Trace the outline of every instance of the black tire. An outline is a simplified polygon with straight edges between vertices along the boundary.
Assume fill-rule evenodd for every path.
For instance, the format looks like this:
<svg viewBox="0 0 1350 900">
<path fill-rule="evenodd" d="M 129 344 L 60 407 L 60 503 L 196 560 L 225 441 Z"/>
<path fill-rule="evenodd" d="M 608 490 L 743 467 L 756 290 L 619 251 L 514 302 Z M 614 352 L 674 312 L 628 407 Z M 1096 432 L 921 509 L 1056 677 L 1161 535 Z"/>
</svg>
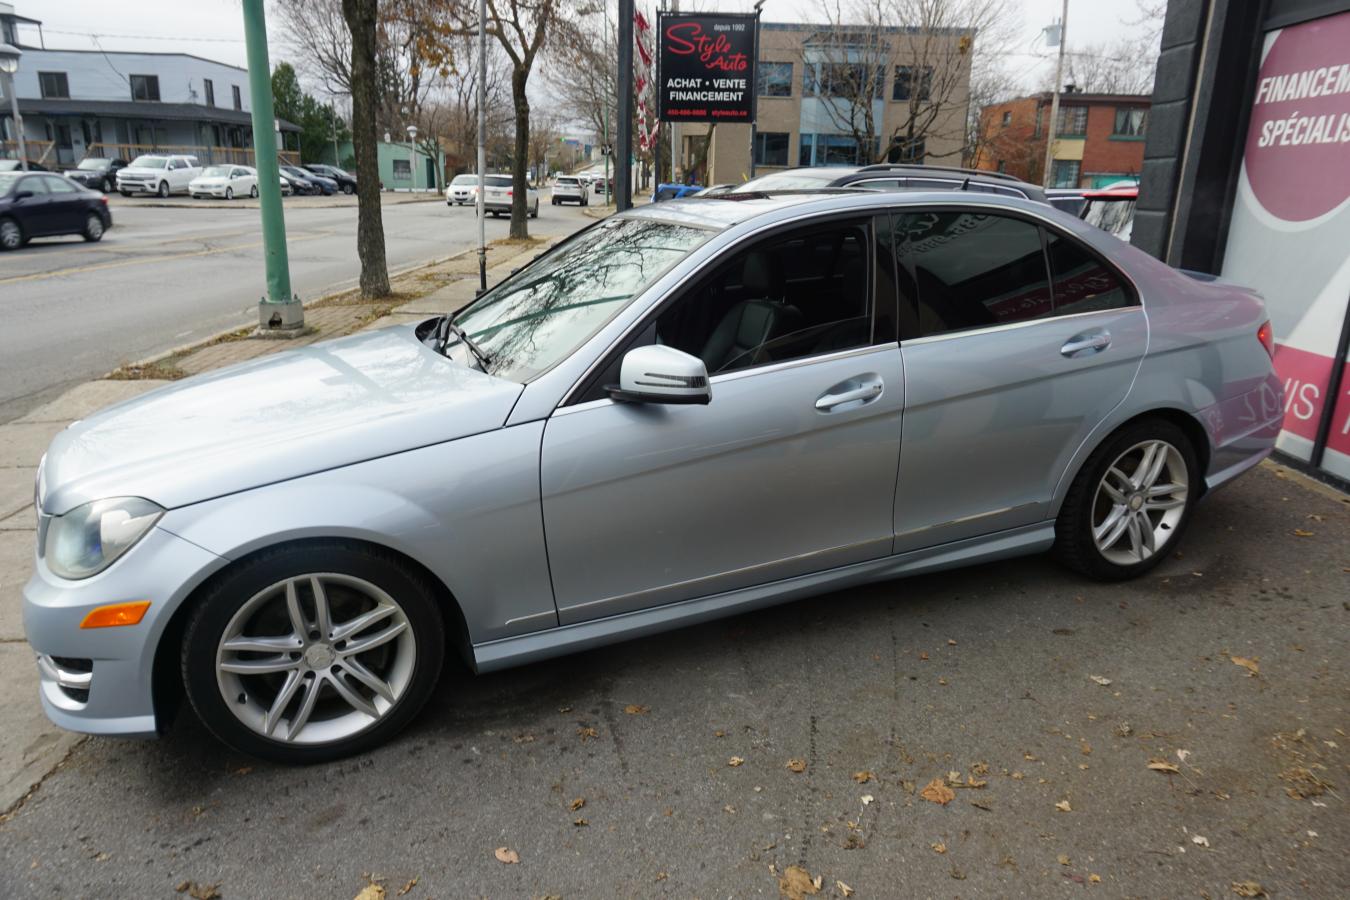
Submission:
<svg viewBox="0 0 1350 900">
<path fill-rule="evenodd" d="M 234 195 L 232 187 L 227 187 L 224 199 L 229 200 L 234 200 Z"/>
<path fill-rule="evenodd" d="M 162 199 L 170 197 L 170 188 L 167 181 L 163 181 L 158 184 L 157 195 Z"/>
<path fill-rule="evenodd" d="M 90 213 L 86 216 L 84 228 L 81 234 L 85 241 L 90 242 L 97 242 L 101 240 L 105 232 L 105 228 L 102 218 L 95 213 Z"/>
<path fill-rule="evenodd" d="M 335 541 L 284 546 L 264 551 L 236 566 L 212 586 L 196 606 L 186 628 L 180 652 L 180 667 L 187 695 L 200 720 L 218 738 L 243 753 L 287 764 L 308 764 L 325 762 L 367 751 L 389 740 L 412 720 L 428 700 L 439 679 L 446 644 L 443 619 L 435 587 L 420 576 L 408 571 L 395 557 L 370 546 Z M 256 594 L 286 578 L 321 572 L 352 576 L 371 583 L 396 599 L 408 621 L 417 652 L 408 686 L 381 718 L 350 737 L 324 743 L 294 744 L 264 736 L 241 722 L 229 708 L 217 680 L 215 660 L 222 635 L 235 613 Z"/>
<path fill-rule="evenodd" d="M 119 189 L 119 193 L 124 197 L 131 197 L 133 193 L 129 190 L 125 190 Z"/>
<path fill-rule="evenodd" d="M 110 194 L 113 190 L 113 186 L 111 180 L 105 177 L 101 183 L 101 189 L 104 194 Z"/>
<path fill-rule="evenodd" d="M 250 188 L 250 198 L 257 198 L 259 195 L 259 190 L 256 184 Z"/>
<path fill-rule="evenodd" d="M 539 205 L 537 199 L 529 214 L 529 217 L 537 219 L 539 212 Z"/>
<path fill-rule="evenodd" d="M 588 197 L 586 198 L 582 198 L 579 204 L 581 206 L 589 206 L 589 201 Z"/>
<path fill-rule="evenodd" d="M 555 207 L 559 205 L 559 199 L 557 198 L 552 198 L 551 201 L 551 205 Z"/>
<path fill-rule="evenodd" d="M 28 241 L 22 227 L 17 220 L 8 217 L 0 218 L 0 252 L 6 251 L 17 250 Z"/>
<path fill-rule="evenodd" d="M 1061 563 L 1093 579 L 1110 582 L 1136 578 L 1154 568 L 1173 550 L 1189 522 L 1200 492 L 1202 478 L 1195 448 L 1186 434 L 1180 427 L 1165 419 L 1145 419 L 1124 427 L 1107 438 L 1088 458 L 1069 489 L 1056 522 L 1056 538 L 1052 553 Z M 1146 441 L 1165 441 L 1178 451 L 1186 469 L 1185 503 L 1179 520 L 1170 528 L 1166 537 L 1146 559 L 1127 565 L 1108 559 L 1098 548 L 1093 536 L 1094 513 L 1099 505 L 1098 489 L 1111 466 L 1132 448 Z"/>
</svg>

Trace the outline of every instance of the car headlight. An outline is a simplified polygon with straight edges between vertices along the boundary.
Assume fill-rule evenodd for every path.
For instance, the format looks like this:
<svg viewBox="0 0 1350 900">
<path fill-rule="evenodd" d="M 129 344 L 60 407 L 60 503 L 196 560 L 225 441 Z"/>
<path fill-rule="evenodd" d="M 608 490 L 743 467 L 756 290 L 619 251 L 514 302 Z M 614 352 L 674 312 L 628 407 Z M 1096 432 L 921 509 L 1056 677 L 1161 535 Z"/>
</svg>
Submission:
<svg viewBox="0 0 1350 900">
<path fill-rule="evenodd" d="M 45 535 L 43 556 L 50 570 L 59 577 L 74 580 L 90 577 L 105 569 L 139 541 L 165 512 L 163 508 L 143 498 L 127 497 L 101 500 L 88 503 L 50 520 Z"/>
</svg>

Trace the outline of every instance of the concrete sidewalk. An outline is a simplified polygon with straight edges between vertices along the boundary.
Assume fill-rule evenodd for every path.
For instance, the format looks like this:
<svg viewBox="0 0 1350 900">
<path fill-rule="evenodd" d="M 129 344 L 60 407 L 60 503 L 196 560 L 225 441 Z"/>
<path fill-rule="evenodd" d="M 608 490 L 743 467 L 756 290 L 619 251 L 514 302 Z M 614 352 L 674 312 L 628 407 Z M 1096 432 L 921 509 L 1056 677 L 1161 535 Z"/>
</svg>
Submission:
<svg viewBox="0 0 1350 900">
<path fill-rule="evenodd" d="M 20 600 L 22 588 L 32 572 L 36 521 L 33 504 L 36 467 L 52 438 L 69 424 L 107 406 L 141 395 L 176 379 L 342 335 L 413 321 L 460 308 L 472 300 L 478 285 L 476 251 L 404 272 L 392 278 L 395 296 L 378 302 L 364 301 L 351 293 L 317 300 L 306 308 L 306 323 L 315 331 L 294 341 L 250 339 L 246 330 L 223 333 L 205 342 L 178 349 L 110 373 L 108 377 L 83 384 L 13 422 L 0 426 L 0 681 L 9 697 L 0 707 L 0 818 L 8 813 L 84 739 L 49 724 L 39 705 L 34 659 L 23 636 Z M 499 241 L 488 248 L 488 284 L 495 284 L 557 241 L 555 237 L 529 243 Z"/>
</svg>

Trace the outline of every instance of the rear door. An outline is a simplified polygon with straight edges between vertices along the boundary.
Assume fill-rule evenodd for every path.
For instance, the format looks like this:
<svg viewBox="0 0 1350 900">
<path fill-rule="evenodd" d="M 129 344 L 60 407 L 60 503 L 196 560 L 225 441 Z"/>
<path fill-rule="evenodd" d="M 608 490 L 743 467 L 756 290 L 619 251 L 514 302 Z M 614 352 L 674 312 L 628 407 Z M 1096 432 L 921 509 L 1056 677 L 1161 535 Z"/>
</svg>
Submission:
<svg viewBox="0 0 1350 900">
<path fill-rule="evenodd" d="M 487 176 L 485 182 L 484 203 L 489 206 L 510 207 L 512 200 L 512 178 L 503 176 Z"/>
<path fill-rule="evenodd" d="M 1072 236 L 1009 212 L 965 207 L 901 212 L 896 220 L 902 349 L 907 385 L 906 421 L 895 509 L 896 552 L 900 552 L 1043 521 L 1051 516 L 1051 497 L 1073 454 L 1128 392 L 1147 347 L 1147 322 L 1135 291 L 1116 269 Z"/>
</svg>

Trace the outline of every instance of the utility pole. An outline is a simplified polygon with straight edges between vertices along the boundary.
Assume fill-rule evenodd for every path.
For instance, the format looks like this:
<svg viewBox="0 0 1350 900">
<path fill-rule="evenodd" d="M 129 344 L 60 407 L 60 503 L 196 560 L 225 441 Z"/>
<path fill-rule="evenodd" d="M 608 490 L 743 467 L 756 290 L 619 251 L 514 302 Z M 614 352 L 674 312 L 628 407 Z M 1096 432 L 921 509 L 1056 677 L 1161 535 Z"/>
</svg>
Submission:
<svg viewBox="0 0 1350 900">
<path fill-rule="evenodd" d="M 264 249 L 267 295 L 259 304 L 259 329 L 262 334 L 288 336 L 300 333 L 304 327 L 302 303 L 291 292 L 285 227 L 281 198 L 274 114 L 263 0 L 242 0 L 253 135 Z"/>
<path fill-rule="evenodd" d="M 1063 0 L 1063 5 L 1059 33 L 1059 48 L 1055 79 L 1053 89 L 1050 119 L 1047 131 L 1047 141 L 1043 177 L 1043 187 L 1050 188 L 1053 178 L 1053 155 L 1057 126 L 1063 75 L 1063 68 L 1066 49 L 1068 0 Z"/>
<path fill-rule="evenodd" d="M 406 128 L 409 140 L 410 155 L 409 160 L 411 183 L 410 192 L 416 192 L 417 170 L 417 162 L 415 144 L 418 129 L 416 125 L 408 125 Z"/>
<path fill-rule="evenodd" d="M 477 48 L 478 54 L 477 103 L 477 163 L 478 185 L 476 196 L 476 206 L 478 226 L 478 255 L 480 282 L 479 292 L 487 291 L 486 266 L 485 212 L 486 128 L 485 95 L 486 69 L 486 0 L 478 0 L 478 21 Z"/>
<path fill-rule="evenodd" d="M 619 91 L 617 116 L 618 120 L 616 171 L 616 210 L 621 211 L 631 208 L 632 176 L 631 164 L 632 156 L 632 125 L 634 92 L 633 88 L 634 0 L 618 0 L 618 77 L 617 82 Z"/>
</svg>

